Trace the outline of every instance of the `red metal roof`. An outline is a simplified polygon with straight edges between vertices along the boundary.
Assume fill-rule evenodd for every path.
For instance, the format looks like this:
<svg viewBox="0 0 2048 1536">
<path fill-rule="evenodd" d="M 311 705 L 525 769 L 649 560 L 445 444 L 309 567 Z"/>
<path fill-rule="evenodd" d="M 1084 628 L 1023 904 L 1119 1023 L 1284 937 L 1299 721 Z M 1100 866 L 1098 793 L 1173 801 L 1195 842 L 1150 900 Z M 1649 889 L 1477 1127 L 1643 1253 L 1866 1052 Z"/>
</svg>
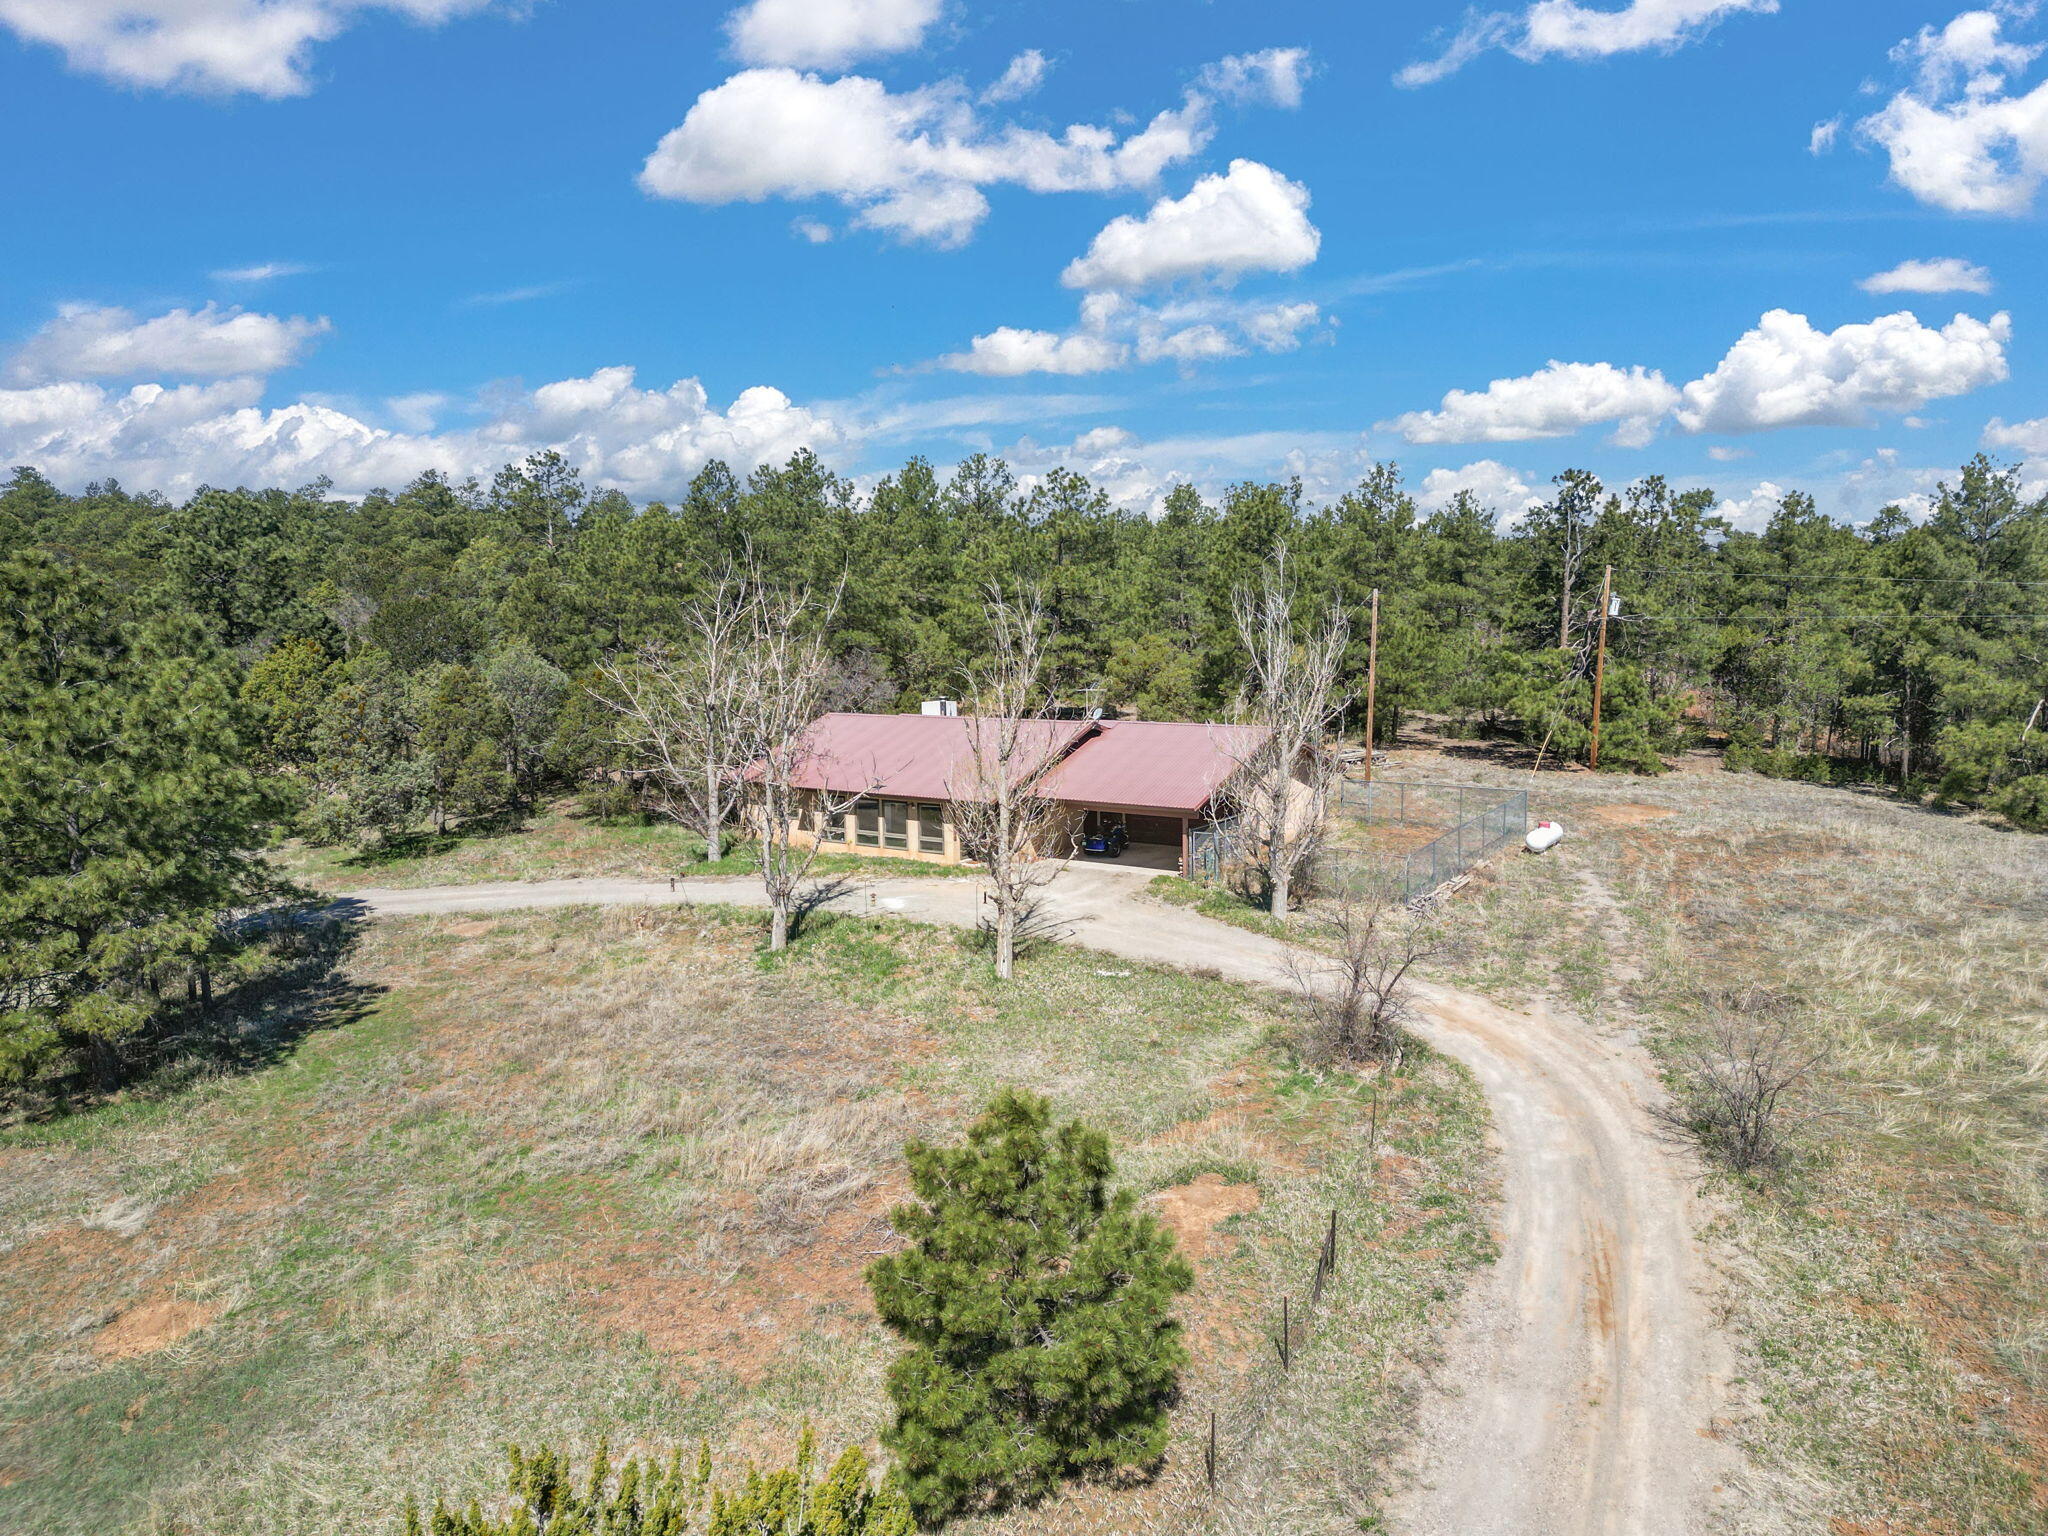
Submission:
<svg viewBox="0 0 2048 1536">
<path fill-rule="evenodd" d="M 1203 809 L 1261 737 L 1257 728 L 1220 724 L 1130 721 L 1102 721 L 1100 733 L 1076 748 L 1048 779 L 1047 790 L 1061 801 L 1150 813 L 1191 816 Z"/>
<path fill-rule="evenodd" d="M 845 794 L 864 791 L 893 798 L 939 800 L 970 795 L 975 779 L 973 738 L 966 717 L 837 713 L 823 716 L 811 726 L 804 741 L 805 760 L 795 779 L 796 787 Z M 1096 722 L 1031 720 L 1020 743 L 1031 764 L 1070 749 L 1075 741 L 1092 730 Z"/>
<path fill-rule="evenodd" d="M 1028 720 L 1027 749 L 1031 756 L 1067 754 L 1046 780 L 1047 791 L 1064 802 L 1186 817 L 1198 813 L 1235 770 L 1258 736 L 1254 728 L 1200 723 Z M 892 798 L 942 800 L 970 794 L 974 781 L 973 740 L 966 717 L 838 713 L 819 718 L 806 736 L 807 760 L 796 778 L 797 787 L 846 794 L 863 791 Z"/>
</svg>

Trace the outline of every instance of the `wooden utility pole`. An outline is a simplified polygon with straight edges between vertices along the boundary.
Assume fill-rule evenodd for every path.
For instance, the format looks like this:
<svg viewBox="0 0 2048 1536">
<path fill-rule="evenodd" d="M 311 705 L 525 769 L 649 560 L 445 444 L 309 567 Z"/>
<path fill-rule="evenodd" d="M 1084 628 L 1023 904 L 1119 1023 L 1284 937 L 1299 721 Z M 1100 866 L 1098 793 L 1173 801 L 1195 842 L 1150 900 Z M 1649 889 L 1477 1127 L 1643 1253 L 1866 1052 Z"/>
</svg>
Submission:
<svg viewBox="0 0 2048 1536">
<path fill-rule="evenodd" d="M 1604 663 L 1611 590 L 1612 568 L 1610 564 L 1605 568 L 1600 604 L 1595 684 L 1593 699 L 1592 728 L 1589 766 L 1596 771 L 1598 766 L 1604 679 Z"/>
<path fill-rule="evenodd" d="M 1373 776 L 1373 757 L 1375 738 L 1376 683 L 1380 593 L 1378 588 L 1371 593 L 1371 609 L 1366 709 L 1365 752 L 1365 782 L 1370 786 Z"/>
</svg>

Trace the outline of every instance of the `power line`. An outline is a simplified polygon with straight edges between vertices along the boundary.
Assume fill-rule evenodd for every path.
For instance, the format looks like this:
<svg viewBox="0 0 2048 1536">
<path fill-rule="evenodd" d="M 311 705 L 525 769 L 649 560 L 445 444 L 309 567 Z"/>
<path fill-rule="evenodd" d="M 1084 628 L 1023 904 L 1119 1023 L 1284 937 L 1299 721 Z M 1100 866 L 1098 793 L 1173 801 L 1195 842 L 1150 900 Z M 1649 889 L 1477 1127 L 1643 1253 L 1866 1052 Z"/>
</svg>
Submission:
<svg viewBox="0 0 2048 1536">
<path fill-rule="evenodd" d="M 1817 574 L 1726 571 L 1710 566 L 1694 567 L 1645 567 L 1626 572 L 1633 575 L 1675 575 L 1724 577 L 1736 581 L 1750 579 L 1776 581 L 1876 581 L 1902 585 L 1938 584 L 2033 587 L 2048 588 L 2048 579 L 2026 579 L 1983 577 L 1917 577 L 1893 576 L 1877 573 Z"/>
<path fill-rule="evenodd" d="M 1984 622 L 2048 623 L 2048 613 L 2003 615 L 1968 613 L 1895 612 L 1878 614 L 1849 614 L 1817 610 L 1784 610 L 1783 617 L 1848 623 L 1863 622 L 1903 622 L 1921 619 Z M 1756 624 L 1780 616 L 1776 613 L 1724 615 L 1708 615 L 1688 613 L 1668 614 L 1638 613 L 1620 615 L 1616 622 L 1684 622 Z"/>
</svg>

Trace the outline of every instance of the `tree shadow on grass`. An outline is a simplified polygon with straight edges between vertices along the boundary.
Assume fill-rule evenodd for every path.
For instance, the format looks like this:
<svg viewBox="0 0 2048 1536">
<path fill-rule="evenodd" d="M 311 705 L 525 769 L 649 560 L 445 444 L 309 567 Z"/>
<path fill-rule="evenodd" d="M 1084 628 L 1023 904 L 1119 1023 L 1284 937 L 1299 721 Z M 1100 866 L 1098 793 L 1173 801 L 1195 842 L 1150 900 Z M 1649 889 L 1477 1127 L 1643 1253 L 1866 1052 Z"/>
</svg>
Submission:
<svg viewBox="0 0 2048 1536">
<path fill-rule="evenodd" d="M 457 852 L 470 843 L 512 836 L 530 830 L 530 823 L 524 815 L 509 811 L 463 821 L 447 831 L 415 830 L 385 834 L 376 844 L 360 849 L 338 860 L 336 868 L 354 870 L 375 869 L 397 864 L 426 861 Z"/>
<path fill-rule="evenodd" d="M 361 913 L 342 901 L 312 909 L 264 914 L 264 934 L 249 955 L 245 979 L 219 991 L 210 1007 L 194 1002 L 166 1006 L 154 1027 L 123 1043 L 121 1081 L 109 1089 L 84 1072 L 39 1085 L 41 1090 L 0 1105 L 0 1123 L 47 1123 L 97 1109 L 112 1102 L 161 1101 L 215 1079 L 253 1074 L 286 1059 L 312 1034 L 346 1027 L 363 1019 L 387 989 L 352 977 L 347 966 L 360 938 Z"/>
</svg>

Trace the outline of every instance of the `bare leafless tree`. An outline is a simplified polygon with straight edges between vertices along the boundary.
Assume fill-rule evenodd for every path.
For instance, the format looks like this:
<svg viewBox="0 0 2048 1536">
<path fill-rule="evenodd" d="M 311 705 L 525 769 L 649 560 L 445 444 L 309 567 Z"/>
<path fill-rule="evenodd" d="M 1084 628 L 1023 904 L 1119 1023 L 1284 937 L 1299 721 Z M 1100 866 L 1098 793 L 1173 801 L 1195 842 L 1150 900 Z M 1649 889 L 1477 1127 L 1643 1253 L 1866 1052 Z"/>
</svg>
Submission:
<svg viewBox="0 0 2048 1536">
<path fill-rule="evenodd" d="M 1706 993 L 1704 1029 L 1678 1057 L 1677 1101 L 1655 1112 L 1666 1126 L 1697 1141 L 1705 1150 L 1739 1173 L 1767 1175 L 1785 1162 L 1788 1134 L 1816 1113 L 1802 1090 L 1829 1055 L 1826 1043 L 1815 1040 L 1812 1025 L 1789 996 L 1757 985 Z"/>
<path fill-rule="evenodd" d="M 1412 971 L 1443 950 L 1444 929 L 1434 909 L 1410 910 L 1389 887 L 1377 884 L 1338 895 L 1327 914 L 1331 940 L 1327 951 L 1290 950 L 1288 969 L 1302 997 L 1308 1021 L 1302 1044 L 1304 1057 L 1319 1064 L 1385 1060 L 1399 1055 L 1405 1026 L 1413 1018 Z"/>
<path fill-rule="evenodd" d="M 596 695 L 619 716 L 619 740 L 633 755 L 635 765 L 657 788 L 663 814 L 702 831 L 706 860 L 717 861 L 724 852 L 724 830 L 742 795 L 741 777 L 752 758 L 757 737 L 747 716 L 750 670 L 746 651 L 758 627 L 759 585 L 744 568 L 728 563 L 706 592 L 685 606 L 680 615 L 681 644 L 652 643 L 630 658 L 616 658 L 601 665 L 604 681 Z"/>
<path fill-rule="evenodd" d="M 745 609 L 747 624 L 739 651 L 739 714 L 750 751 L 746 774 L 758 835 L 759 862 L 771 915 L 770 950 L 784 949 L 797 913 L 805 907 L 807 882 L 822 842 L 814 825 L 804 825 L 814 815 L 827 822 L 841 816 L 861 798 L 862 790 L 836 795 L 823 786 L 825 776 L 811 771 L 818 763 L 810 728 L 821 714 L 832 676 L 827 634 L 841 594 L 820 599 L 807 590 L 774 591 L 753 574 Z"/>
<path fill-rule="evenodd" d="M 962 718 L 967 750 L 947 787 L 963 852 L 984 867 L 988 901 L 993 907 L 992 935 L 995 972 L 1000 979 L 1012 978 L 1020 931 L 1036 906 L 1036 891 L 1058 870 L 1061 851 L 1050 846 L 1058 833 L 1063 812 L 1044 790 L 1071 734 L 1044 717 L 1052 701 L 1047 662 L 1050 627 L 1037 591 L 1028 589 L 1011 594 L 992 584 L 985 595 L 991 634 L 989 660 L 969 674 L 966 693 L 970 712 Z"/>
<path fill-rule="evenodd" d="M 1238 855 L 1263 871 L 1272 915 L 1283 918 L 1289 913 L 1293 884 L 1322 844 L 1329 793 L 1338 769 L 1328 746 L 1330 731 L 1352 695 L 1338 683 L 1349 638 L 1349 619 L 1337 604 L 1328 604 L 1311 626 L 1297 623 L 1284 545 L 1257 582 L 1240 586 L 1233 594 L 1233 615 L 1248 663 L 1234 713 L 1243 729 L 1221 744 L 1238 763 L 1228 794 Z"/>
</svg>

